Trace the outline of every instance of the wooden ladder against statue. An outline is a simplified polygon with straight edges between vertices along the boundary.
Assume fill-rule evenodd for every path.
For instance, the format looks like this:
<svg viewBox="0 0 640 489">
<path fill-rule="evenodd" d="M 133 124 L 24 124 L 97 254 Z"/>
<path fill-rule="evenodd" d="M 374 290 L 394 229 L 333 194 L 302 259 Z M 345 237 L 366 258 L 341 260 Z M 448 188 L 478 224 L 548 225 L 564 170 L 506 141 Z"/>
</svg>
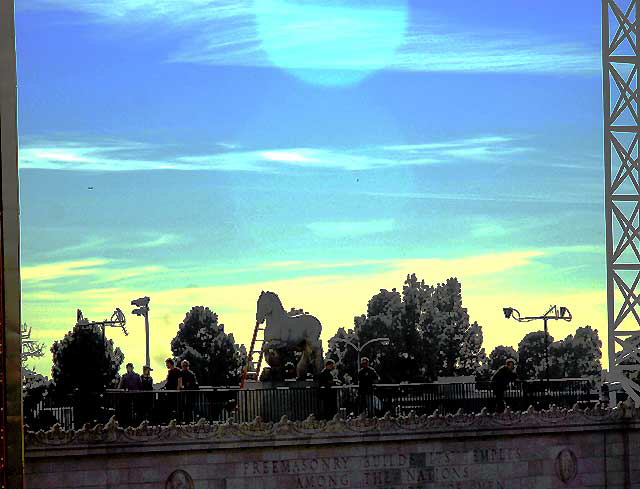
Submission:
<svg viewBox="0 0 640 489">
<path fill-rule="evenodd" d="M 256 322 L 250 349 L 248 354 L 247 361 L 243 374 L 241 378 L 240 388 L 243 389 L 247 380 L 255 382 L 258 382 L 263 356 L 262 346 L 264 342 L 264 327 L 261 327 L 260 323 Z"/>
</svg>

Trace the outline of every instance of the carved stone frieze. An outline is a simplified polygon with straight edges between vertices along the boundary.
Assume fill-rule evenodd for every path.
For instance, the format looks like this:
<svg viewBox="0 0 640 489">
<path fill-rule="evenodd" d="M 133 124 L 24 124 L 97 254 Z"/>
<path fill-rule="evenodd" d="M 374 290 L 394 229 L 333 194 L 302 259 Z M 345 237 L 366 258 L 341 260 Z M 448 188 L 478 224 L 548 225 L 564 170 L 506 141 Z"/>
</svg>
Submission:
<svg viewBox="0 0 640 489">
<path fill-rule="evenodd" d="M 194 442 L 198 441 L 271 440 L 310 437 L 354 436 L 371 434 L 434 433 L 519 428 L 596 425 L 636 421 L 640 423 L 640 412 L 629 404 L 619 404 L 616 408 L 601 407 L 582 409 L 577 406 L 571 409 L 560 409 L 552 406 L 549 410 L 537 411 L 531 407 L 523 412 L 513 412 L 508 409 L 499 414 L 491 414 L 484 410 L 476 414 L 466 414 L 461 411 L 453 415 L 442 415 L 436 411 L 431 415 L 418 416 L 412 413 L 407 416 L 393 417 L 389 414 L 381 418 L 342 418 L 338 415 L 327 421 L 318 420 L 311 416 L 303 421 L 291 421 L 285 415 L 277 422 L 265 422 L 259 417 L 248 423 L 237 423 L 232 420 L 222 423 L 210 423 L 203 419 L 191 424 L 179 425 L 174 421 L 165 426 L 152 426 L 145 422 L 137 427 L 122 428 L 113 417 L 106 425 L 98 424 L 92 427 L 87 424 L 79 430 L 65 430 L 56 424 L 50 430 L 34 432 L 25 427 L 25 442 L 28 450 L 54 446 L 87 446 L 118 443 L 132 444 L 174 441 Z"/>
</svg>

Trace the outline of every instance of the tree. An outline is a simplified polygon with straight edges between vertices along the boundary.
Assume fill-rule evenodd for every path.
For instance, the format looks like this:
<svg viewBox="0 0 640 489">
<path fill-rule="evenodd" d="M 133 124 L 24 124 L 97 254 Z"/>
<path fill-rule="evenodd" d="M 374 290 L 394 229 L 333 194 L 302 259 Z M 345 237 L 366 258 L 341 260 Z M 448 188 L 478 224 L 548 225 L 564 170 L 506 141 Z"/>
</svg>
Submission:
<svg viewBox="0 0 640 489">
<path fill-rule="evenodd" d="M 517 371 L 520 377 L 524 380 L 541 379 L 546 378 L 545 349 L 545 335 L 544 331 L 536 331 L 525 335 L 518 345 L 518 364 Z M 553 337 L 547 333 L 547 345 L 553 344 Z M 549 357 L 551 361 L 551 354 Z"/>
<path fill-rule="evenodd" d="M 575 335 L 569 335 L 565 339 L 553 344 L 550 350 L 550 356 L 552 356 L 553 378 L 599 377 L 602 369 L 600 362 L 602 355 L 601 349 L 602 343 L 599 338 L 597 329 L 592 329 L 590 325 L 576 329 Z"/>
<path fill-rule="evenodd" d="M 589 377 L 594 378 L 599 377 L 602 369 L 600 362 L 602 355 L 601 349 L 602 343 L 599 338 L 597 329 L 586 326 L 577 328 L 575 335 L 568 335 L 565 339 L 554 342 L 552 336 L 548 335 L 549 378 L 572 378 Z M 544 331 L 537 331 L 526 335 L 519 344 L 518 350 L 519 360 L 518 371 L 523 379 L 546 378 L 546 370 L 544 360 Z"/>
<path fill-rule="evenodd" d="M 21 357 L 22 384 L 23 402 L 23 410 L 25 414 L 25 422 L 33 427 L 36 423 L 34 418 L 29 416 L 35 408 L 36 405 L 46 397 L 51 383 L 46 377 L 38 373 L 32 368 L 27 365 L 28 360 L 32 358 L 38 358 L 44 356 L 44 343 L 35 340 L 31 338 L 31 330 L 25 322 L 21 327 L 21 340 L 22 344 Z"/>
<path fill-rule="evenodd" d="M 55 423 L 55 417 L 54 419 L 49 411 L 41 411 L 36 415 L 38 405 L 48 397 L 51 385 L 51 381 L 43 375 L 22 367 L 22 392 L 24 420 L 25 424 L 32 430 L 47 429 Z"/>
<path fill-rule="evenodd" d="M 471 324 L 466 308 L 462 307 L 461 285 L 457 279 L 451 278 L 444 283 L 436 286 L 426 308 L 426 320 L 422 322 L 423 337 L 427 346 L 428 357 L 431 361 L 430 369 L 431 377 L 441 376 L 470 375 L 476 373 L 480 368 L 486 355 L 482 345 L 483 339 L 482 328 L 475 322 Z"/>
<path fill-rule="evenodd" d="M 21 364 L 23 369 L 25 369 L 27 361 L 31 358 L 38 358 L 44 356 L 44 343 L 38 341 L 31 338 L 31 330 L 25 322 L 21 328 L 21 340 L 22 344 L 21 357 Z"/>
<path fill-rule="evenodd" d="M 244 346 L 236 344 L 233 335 L 224 333 L 224 324 L 218 324 L 218 315 L 206 307 L 194 306 L 186 315 L 171 343 L 172 354 L 180 360 L 189 360 L 191 369 L 196 375 L 200 385 L 226 386 L 239 384 L 243 368 L 246 363 L 247 354 Z"/>
<path fill-rule="evenodd" d="M 369 358 L 373 368 L 378 371 L 383 382 L 399 382 L 405 380 L 414 380 L 418 375 L 420 362 L 415 359 L 413 346 L 406 341 L 411 332 L 406 330 L 406 321 L 404 321 L 404 306 L 401 294 L 394 289 L 390 291 L 381 288 L 381 292 L 373 296 L 367 304 L 367 314 L 354 318 L 356 338 L 362 345 L 372 339 L 383 337 L 389 338 L 389 345 L 382 345 L 378 343 L 371 344 L 361 355 Z M 417 337 L 417 332 L 414 325 L 413 330 Z"/>
<path fill-rule="evenodd" d="M 81 325 L 76 325 L 73 330 L 67 333 L 62 340 L 54 342 L 51 348 L 53 356 L 52 379 L 54 383 L 56 395 L 66 395 L 76 391 L 80 394 L 87 393 L 99 393 L 108 388 L 116 387 L 118 380 L 118 371 L 125 357 L 119 347 L 115 348 L 112 340 L 105 338 L 99 326 Z"/>
<path fill-rule="evenodd" d="M 498 345 L 500 346 L 495 347 L 489 356 L 488 363 L 489 368 L 494 372 L 502 366 L 505 365 L 507 359 L 514 359 L 518 365 L 518 354 L 514 348 L 510 346 Z"/>
<path fill-rule="evenodd" d="M 356 377 L 359 366 L 357 364 L 357 353 L 354 348 L 343 342 L 336 340 L 345 339 L 355 344 L 359 343 L 357 336 L 353 329 L 346 330 L 340 327 L 332 338 L 328 342 L 328 349 L 325 357 L 330 358 L 336 362 L 336 367 L 338 378 L 342 380 L 345 384 L 351 384 Z"/>
<path fill-rule="evenodd" d="M 383 289 L 369 300 L 366 314 L 355 318 L 353 334 L 340 329 L 336 336 L 351 334 L 354 341 L 363 344 L 374 338 L 385 337 L 390 339 L 390 345 L 373 344 L 362 353 L 371 359 L 372 366 L 379 372 L 383 381 L 390 382 L 434 380 L 438 376 L 468 375 L 478 373 L 486 357 L 482 344 L 482 328 L 476 323 L 470 323 L 466 309 L 462 307 L 461 285 L 454 277 L 434 287 L 417 280 L 416 274 L 408 275 L 401 293 L 394 289 L 390 291 Z M 352 362 L 349 350 L 346 345 L 338 347 L 336 342 L 333 347 L 330 340 L 330 352 L 339 362 L 339 371 L 350 372 Z"/>
</svg>

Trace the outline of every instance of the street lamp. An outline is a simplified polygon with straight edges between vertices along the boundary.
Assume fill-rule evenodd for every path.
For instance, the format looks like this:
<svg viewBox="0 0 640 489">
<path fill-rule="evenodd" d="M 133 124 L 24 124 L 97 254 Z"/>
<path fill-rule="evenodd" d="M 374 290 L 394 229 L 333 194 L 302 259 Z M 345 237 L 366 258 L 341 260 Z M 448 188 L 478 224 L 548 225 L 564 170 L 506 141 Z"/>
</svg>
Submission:
<svg viewBox="0 0 640 489">
<path fill-rule="evenodd" d="M 503 312 L 506 319 L 512 318 L 519 322 L 529 322 L 535 320 L 543 320 L 544 324 L 545 359 L 547 390 L 549 385 L 549 370 L 548 347 L 548 329 L 547 324 L 548 320 L 563 320 L 569 322 L 573 318 L 567 307 L 562 306 L 558 308 L 556 305 L 552 305 L 542 316 L 521 316 L 519 311 L 517 309 L 510 307 L 503 308 Z"/>
<path fill-rule="evenodd" d="M 360 364 L 361 353 L 364 348 L 373 343 L 379 342 L 383 345 L 386 346 L 390 344 L 390 339 L 385 337 L 380 337 L 369 340 L 362 345 L 361 346 L 359 340 L 356 344 L 350 341 L 345 338 L 334 338 L 333 341 L 345 343 L 349 345 L 355 349 L 357 353 L 357 362 L 356 375 Z"/>
<path fill-rule="evenodd" d="M 132 310 L 132 314 L 144 317 L 145 321 L 146 345 L 146 365 L 150 367 L 149 335 L 149 319 L 148 321 L 149 304 L 150 298 L 146 296 L 131 301 L 131 305 L 137 306 L 137 309 Z"/>
</svg>

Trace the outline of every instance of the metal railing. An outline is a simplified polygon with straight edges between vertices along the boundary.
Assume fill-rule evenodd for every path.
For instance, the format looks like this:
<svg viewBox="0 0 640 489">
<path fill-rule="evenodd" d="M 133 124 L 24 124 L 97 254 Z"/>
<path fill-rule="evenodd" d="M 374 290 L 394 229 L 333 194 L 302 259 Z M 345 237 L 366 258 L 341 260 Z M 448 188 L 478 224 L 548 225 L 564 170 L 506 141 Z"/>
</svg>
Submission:
<svg viewBox="0 0 640 489">
<path fill-rule="evenodd" d="M 210 388 L 193 391 L 132 391 L 108 390 L 97 399 L 87 401 L 86 397 L 42 401 L 24 415 L 31 428 L 40 429 L 57 422 L 64 428 L 79 428 L 85 423 L 104 422 L 114 415 L 123 426 L 137 426 L 145 420 L 154 425 L 165 424 L 174 419 L 180 423 L 191 423 L 203 418 L 211 422 L 223 422 L 233 417 L 238 422 L 250 421 L 259 416 L 265 421 L 277 421 L 284 415 L 293 420 L 303 420 L 313 413 L 316 417 L 327 419 L 338 413 L 345 415 L 357 415 L 364 412 L 371 416 L 380 416 L 388 412 L 394 415 L 406 415 L 413 411 L 416 415 L 431 414 L 436 410 L 443 414 L 452 414 L 461 409 L 465 412 L 478 412 L 484 408 L 490 411 L 496 410 L 496 401 L 491 382 L 473 382 L 475 383 L 427 384 L 377 384 L 367 393 L 360 392 L 357 386 L 341 386 L 328 389 L 319 389 L 311 384 L 307 387 L 288 387 L 264 389 Z M 537 409 L 547 408 L 552 404 L 561 407 L 572 407 L 575 403 L 594 404 L 598 398 L 598 392 L 588 379 L 562 380 L 538 381 L 512 383 L 504 393 L 505 404 L 515 411 L 522 411 L 532 405 Z"/>
</svg>

